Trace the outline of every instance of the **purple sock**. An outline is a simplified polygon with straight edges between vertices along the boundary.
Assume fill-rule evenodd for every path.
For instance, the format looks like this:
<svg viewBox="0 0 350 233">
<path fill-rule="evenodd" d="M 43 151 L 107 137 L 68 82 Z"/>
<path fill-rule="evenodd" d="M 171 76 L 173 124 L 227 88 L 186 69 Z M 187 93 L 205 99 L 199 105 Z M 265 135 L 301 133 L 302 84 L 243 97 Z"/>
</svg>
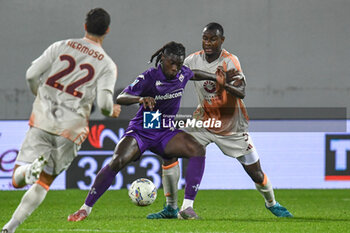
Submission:
<svg viewBox="0 0 350 233">
<path fill-rule="evenodd" d="M 118 172 L 113 171 L 107 164 L 106 166 L 101 169 L 97 175 L 93 184 L 89 192 L 87 198 L 86 196 L 85 204 L 91 207 L 92 207 L 102 194 L 109 188 Z"/>
<path fill-rule="evenodd" d="M 185 192 L 185 199 L 187 199 L 194 200 L 198 191 L 204 171 L 205 165 L 205 158 L 204 156 L 201 156 L 197 157 L 193 157 L 189 159 L 188 165 L 187 167 L 185 181 L 186 179 Z"/>
</svg>

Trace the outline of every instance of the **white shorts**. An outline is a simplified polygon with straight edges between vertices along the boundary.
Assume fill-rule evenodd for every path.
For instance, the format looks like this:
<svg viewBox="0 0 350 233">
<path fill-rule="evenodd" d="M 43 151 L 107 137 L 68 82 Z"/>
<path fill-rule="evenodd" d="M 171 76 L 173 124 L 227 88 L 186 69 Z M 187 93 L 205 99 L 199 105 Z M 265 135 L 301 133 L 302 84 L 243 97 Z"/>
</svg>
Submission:
<svg viewBox="0 0 350 233">
<path fill-rule="evenodd" d="M 68 168 L 72 161 L 77 156 L 77 152 L 81 147 L 68 139 L 59 135 L 55 135 L 34 127 L 31 127 L 28 131 L 25 138 L 18 155 L 15 164 L 22 165 L 31 163 L 40 156 L 43 156 L 48 162 L 44 168 L 45 173 L 52 175 L 57 175 Z"/>
<path fill-rule="evenodd" d="M 186 132 L 192 135 L 201 145 L 206 146 L 211 143 L 215 143 L 225 155 L 238 159 L 241 163 L 245 165 L 249 165 L 255 163 L 260 159 L 257 153 L 254 145 L 251 138 L 248 133 L 236 133 L 232 135 L 225 136 L 214 134 L 203 128 L 192 128 L 190 129 L 186 129 Z"/>
</svg>

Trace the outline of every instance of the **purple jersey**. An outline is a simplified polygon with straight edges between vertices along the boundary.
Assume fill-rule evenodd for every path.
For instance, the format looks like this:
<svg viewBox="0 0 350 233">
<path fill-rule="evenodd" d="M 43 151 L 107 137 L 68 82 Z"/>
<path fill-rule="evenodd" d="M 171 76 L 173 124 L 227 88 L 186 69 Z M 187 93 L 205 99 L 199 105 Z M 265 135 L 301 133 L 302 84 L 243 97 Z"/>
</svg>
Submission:
<svg viewBox="0 0 350 233">
<path fill-rule="evenodd" d="M 155 108 L 152 110 L 154 111 L 160 110 L 159 111 L 163 116 L 167 116 L 172 120 L 179 110 L 181 99 L 185 86 L 189 79 L 193 77 L 193 72 L 185 66 L 183 66 L 176 76 L 176 77 L 170 80 L 166 78 L 161 69 L 160 65 L 156 68 L 151 68 L 146 71 L 137 77 L 137 79 L 130 85 L 123 90 L 130 95 L 145 97 L 153 97 L 156 102 Z M 129 126 L 138 129 L 143 129 L 143 115 L 144 111 L 150 111 L 149 108 L 144 109 L 142 104 L 140 107 L 134 118 L 130 121 Z"/>
</svg>

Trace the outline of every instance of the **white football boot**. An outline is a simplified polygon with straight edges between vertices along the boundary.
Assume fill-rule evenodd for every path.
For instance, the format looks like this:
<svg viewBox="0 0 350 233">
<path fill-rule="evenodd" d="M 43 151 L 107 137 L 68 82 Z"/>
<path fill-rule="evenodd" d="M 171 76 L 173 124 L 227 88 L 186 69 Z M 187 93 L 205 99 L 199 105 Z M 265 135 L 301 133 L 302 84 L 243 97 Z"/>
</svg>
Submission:
<svg viewBox="0 0 350 233">
<path fill-rule="evenodd" d="M 47 163 L 43 156 L 41 156 L 39 157 L 33 161 L 33 162 L 28 168 L 25 173 L 25 180 L 26 184 L 34 184 L 39 178 L 40 174 Z"/>
</svg>

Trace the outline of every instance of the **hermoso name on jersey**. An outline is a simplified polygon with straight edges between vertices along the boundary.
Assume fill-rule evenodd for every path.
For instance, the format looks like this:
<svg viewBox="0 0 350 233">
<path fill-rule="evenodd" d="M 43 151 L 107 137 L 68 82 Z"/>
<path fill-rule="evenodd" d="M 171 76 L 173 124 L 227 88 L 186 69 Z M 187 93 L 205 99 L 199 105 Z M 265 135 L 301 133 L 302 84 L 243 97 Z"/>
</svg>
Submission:
<svg viewBox="0 0 350 233">
<path fill-rule="evenodd" d="M 104 56 L 104 55 L 99 52 L 89 48 L 89 47 L 86 46 L 81 44 L 81 43 L 74 41 L 68 41 L 67 44 L 69 46 L 74 49 L 75 49 L 82 53 L 92 56 L 93 58 L 97 58 L 99 60 L 103 60 Z"/>
</svg>

